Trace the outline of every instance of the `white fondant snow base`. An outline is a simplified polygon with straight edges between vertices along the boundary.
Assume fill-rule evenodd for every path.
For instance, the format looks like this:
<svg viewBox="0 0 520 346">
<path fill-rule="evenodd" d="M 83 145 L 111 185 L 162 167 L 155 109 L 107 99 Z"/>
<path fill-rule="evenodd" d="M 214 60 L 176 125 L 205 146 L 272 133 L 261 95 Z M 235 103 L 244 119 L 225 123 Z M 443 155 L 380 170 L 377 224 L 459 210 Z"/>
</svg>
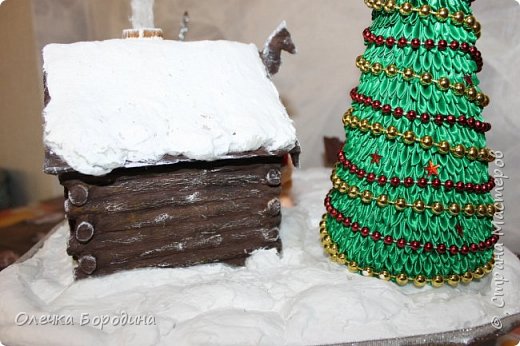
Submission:
<svg viewBox="0 0 520 346">
<path fill-rule="evenodd" d="M 21 264 L 15 264 L 0 273 L 0 341 L 10 345 L 177 345 L 228 344 L 241 345 L 320 344 L 406 336 L 447 331 L 490 323 L 494 316 L 503 317 L 520 311 L 520 261 L 506 249 L 504 270 L 495 269 L 508 280 L 502 287 L 489 277 L 469 286 L 417 289 L 412 286 L 401 288 L 394 284 L 349 273 L 346 268 L 330 262 L 323 254 L 318 237 L 318 224 L 323 210 L 322 201 L 329 186 L 329 170 L 297 172 L 294 181 L 297 207 L 283 211 L 282 233 L 284 252 L 282 258 L 272 251 L 259 251 L 248 260 L 246 268 L 234 268 L 219 264 L 205 265 L 184 269 L 149 269 L 126 272 L 104 277 L 73 282 L 71 261 L 65 252 L 68 230 L 63 224 L 34 257 Z M 96 316 L 121 316 L 122 311 L 132 315 L 155 316 L 155 325 L 114 326 L 109 324 L 102 329 L 91 324 L 80 326 L 81 314 L 88 314 L 90 319 Z M 45 325 L 15 326 L 15 316 L 24 311 L 28 316 L 55 315 L 73 316 L 74 325 Z M 497 286 L 503 288 L 504 308 L 497 308 L 491 301 Z"/>
</svg>

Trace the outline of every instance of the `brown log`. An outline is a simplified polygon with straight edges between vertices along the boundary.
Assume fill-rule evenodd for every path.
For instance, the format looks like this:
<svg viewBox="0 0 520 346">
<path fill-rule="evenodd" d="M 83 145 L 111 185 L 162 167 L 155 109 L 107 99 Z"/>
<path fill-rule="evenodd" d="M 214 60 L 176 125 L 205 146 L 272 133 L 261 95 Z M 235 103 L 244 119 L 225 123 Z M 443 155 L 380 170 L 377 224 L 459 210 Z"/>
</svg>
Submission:
<svg viewBox="0 0 520 346">
<path fill-rule="evenodd" d="M 80 225 L 76 226 L 74 235 L 76 240 L 81 243 L 86 243 L 90 241 L 94 235 L 95 230 L 93 225 L 90 223 L 85 221 L 80 223 L 78 224 Z M 71 239 L 73 239 L 72 236 Z"/>
<path fill-rule="evenodd" d="M 72 184 L 67 188 L 68 192 L 68 202 L 75 206 L 80 207 L 86 204 L 88 200 L 89 194 L 89 188 L 87 185 L 80 182 L 75 182 Z"/>
</svg>

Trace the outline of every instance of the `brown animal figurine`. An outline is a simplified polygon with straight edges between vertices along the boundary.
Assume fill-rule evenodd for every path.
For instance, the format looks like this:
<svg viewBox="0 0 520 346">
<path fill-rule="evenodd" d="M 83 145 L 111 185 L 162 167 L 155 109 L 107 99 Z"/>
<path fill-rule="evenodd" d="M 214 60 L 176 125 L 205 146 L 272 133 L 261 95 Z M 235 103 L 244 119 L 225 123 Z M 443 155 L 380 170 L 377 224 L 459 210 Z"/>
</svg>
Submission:
<svg viewBox="0 0 520 346">
<path fill-rule="evenodd" d="M 279 70 L 281 63 L 281 52 L 286 51 L 291 54 L 296 54 L 296 47 L 286 26 L 286 22 L 284 20 L 271 35 L 266 42 L 263 50 L 260 54 L 262 60 L 270 76 L 276 74 Z"/>
</svg>

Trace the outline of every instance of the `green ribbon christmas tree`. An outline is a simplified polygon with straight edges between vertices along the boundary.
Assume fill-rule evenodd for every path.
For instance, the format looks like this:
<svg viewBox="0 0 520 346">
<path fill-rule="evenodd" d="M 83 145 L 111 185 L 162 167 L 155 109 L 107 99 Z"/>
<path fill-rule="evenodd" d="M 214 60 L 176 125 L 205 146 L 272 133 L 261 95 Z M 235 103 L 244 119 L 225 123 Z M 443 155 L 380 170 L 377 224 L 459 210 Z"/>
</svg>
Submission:
<svg viewBox="0 0 520 346">
<path fill-rule="evenodd" d="M 358 87 L 351 91 L 352 105 L 343 117 L 347 140 L 339 154 L 337 163 L 331 177 L 333 188 L 325 198 L 326 213 L 320 225 L 321 240 L 326 250 L 336 262 L 347 265 L 350 271 L 393 281 L 402 286 L 413 282 L 417 287 L 466 284 L 492 271 L 494 262 L 493 248 L 498 239 L 492 224 L 495 207 L 490 191 L 494 188 L 494 180 L 488 173 L 488 164 L 494 160 L 492 152 L 486 148 L 485 134 L 492 127 L 482 119 L 482 109 L 489 104 L 489 99 L 480 89 L 476 73 L 482 69 L 481 54 L 475 45 L 480 33 L 480 25 L 474 17 L 468 0 L 416 0 L 412 1 L 364 0 L 368 7 L 373 9 L 373 23 L 363 33 L 367 51 L 355 61 L 362 74 Z"/>
</svg>

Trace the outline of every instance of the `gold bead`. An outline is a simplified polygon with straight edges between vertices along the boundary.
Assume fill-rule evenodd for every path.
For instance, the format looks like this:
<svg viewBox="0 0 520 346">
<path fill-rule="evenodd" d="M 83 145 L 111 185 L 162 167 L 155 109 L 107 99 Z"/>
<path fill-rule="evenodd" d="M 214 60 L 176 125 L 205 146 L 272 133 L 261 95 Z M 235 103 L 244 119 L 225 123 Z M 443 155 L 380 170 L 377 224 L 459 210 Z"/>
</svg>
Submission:
<svg viewBox="0 0 520 346">
<path fill-rule="evenodd" d="M 432 279 L 431 283 L 433 287 L 438 288 L 442 287 L 444 284 L 444 280 L 443 276 L 439 275 L 437 275 Z"/>
<path fill-rule="evenodd" d="M 486 96 L 482 93 L 477 93 L 475 99 L 475 100 L 478 104 L 482 104 L 483 100 L 484 102 L 484 96 Z"/>
<path fill-rule="evenodd" d="M 465 88 L 463 83 L 455 83 L 453 87 L 454 92 L 458 95 L 463 95 L 465 91 Z"/>
<path fill-rule="evenodd" d="M 384 6 L 384 10 L 388 13 L 390 13 L 394 11 L 396 6 L 396 4 L 394 0 L 388 0 Z"/>
<path fill-rule="evenodd" d="M 358 263 L 354 261 L 350 261 L 347 266 L 349 271 L 355 273 L 359 271 L 359 269 L 357 264 Z"/>
<path fill-rule="evenodd" d="M 327 234 L 328 236 L 328 233 L 326 229 L 320 229 L 320 239 L 323 239 Z"/>
<path fill-rule="evenodd" d="M 366 73 L 370 71 L 371 70 L 371 66 L 369 62 L 367 61 L 365 61 L 363 65 L 361 67 L 362 72 Z"/>
<path fill-rule="evenodd" d="M 379 63 L 374 63 L 371 68 L 371 72 L 375 75 L 379 75 L 383 70 L 383 68 L 381 64 Z"/>
<path fill-rule="evenodd" d="M 409 15 L 411 14 L 413 9 L 413 5 L 411 3 L 407 2 L 406 2 L 402 4 L 400 8 L 400 13 L 403 15 Z"/>
<path fill-rule="evenodd" d="M 406 131 L 403 135 L 403 140 L 405 144 L 411 144 L 415 142 L 415 133 L 411 131 Z"/>
<path fill-rule="evenodd" d="M 403 198 L 398 198 L 395 202 L 395 208 L 400 211 L 405 209 L 407 206 L 406 200 Z"/>
<path fill-rule="evenodd" d="M 398 71 L 397 67 L 393 64 L 392 64 L 388 66 L 387 66 L 385 70 L 385 74 L 386 73 L 388 77 L 393 77 L 397 75 Z"/>
<path fill-rule="evenodd" d="M 423 136 L 425 137 L 421 138 L 421 147 L 425 149 L 430 149 L 433 145 L 433 138 L 430 136 Z"/>
<path fill-rule="evenodd" d="M 447 78 L 445 77 L 439 78 L 438 85 L 441 90 L 447 90 L 450 86 L 450 80 Z"/>
<path fill-rule="evenodd" d="M 484 275 L 485 274 L 483 269 L 479 267 L 474 271 L 473 272 L 473 278 L 476 279 L 481 279 Z"/>
<path fill-rule="evenodd" d="M 460 211 L 460 206 L 458 204 L 454 203 L 452 203 L 449 207 L 449 211 L 451 215 L 455 216 L 459 215 Z"/>
<path fill-rule="evenodd" d="M 396 282 L 399 286 L 403 286 L 407 285 L 408 281 L 409 280 L 407 275 L 403 273 L 401 274 L 399 274 L 396 278 Z"/>
<path fill-rule="evenodd" d="M 479 205 L 477 208 L 477 215 L 480 217 L 485 217 L 487 214 L 487 207 L 484 205 Z"/>
<path fill-rule="evenodd" d="M 493 217 L 495 213 L 497 208 L 496 209 L 495 205 L 491 204 L 487 206 L 487 212 L 488 216 Z"/>
<path fill-rule="evenodd" d="M 322 221 L 321 219 L 319 226 L 320 224 L 320 228 L 325 228 L 326 226 L 326 222 L 325 218 L 327 217 L 327 214 L 323 214 L 322 217 Z"/>
<path fill-rule="evenodd" d="M 472 101 L 476 99 L 478 93 L 477 91 L 474 87 L 470 87 L 466 89 L 465 92 L 467 98 Z"/>
<path fill-rule="evenodd" d="M 464 212 L 466 216 L 473 216 L 475 212 L 475 207 L 471 204 L 466 204 L 464 207 Z"/>
<path fill-rule="evenodd" d="M 346 193 L 349 189 L 349 185 L 345 182 L 341 182 L 338 191 L 339 189 L 340 193 Z"/>
<path fill-rule="evenodd" d="M 477 21 L 473 24 L 472 29 L 473 29 L 475 33 L 480 33 L 481 31 L 481 24 Z"/>
<path fill-rule="evenodd" d="M 395 139 L 398 135 L 398 131 L 396 127 L 395 126 L 391 126 L 387 128 L 386 135 L 388 139 Z"/>
<path fill-rule="evenodd" d="M 422 6 L 421 7 L 419 11 L 419 15 L 424 16 L 425 16 L 429 15 L 431 11 L 431 7 L 428 5 L 426 4 Z"/>
<path fill-rule="evenodd" d="M 388 281 L 391 279 L 391 274 L 387 271 L 385 270 L 380 273 L 379 272 L 379 277 L 381 280 Z"/>
<path fill-rule="evenodd" d="M 350 125 L 352 128 L 356 128 L 359 124 L 359 120 L 356 116 L 352 116 L 351 118 Z"/>
<path fill-rule="evenodd" d="M 472 28 L 476 21 L 475 17 L 470 15 L 471 16 L 468 16 L 464 19 L 464 23 L 467 27 Z"/>
<path fill-rule="evenodd" d="M 473 279 L 473 274 L 472 276 L 471 272 L 465 272 L 461 278 L 461 282 L 464 284 L 468 284 L 471 283 Z"/>
<path fill-rule="evenodd" d="M 367 119 L 363 119 L 360 123 L 359 128 L 362 132 L 368 132 L 370 128 L 370 124 L 368 120 Z"/>
<path fill-rule="evenodd" d="M 488 106 L 490 102 L 490 98 L 486 95 L 484 95 L 484 100 L 479 104 L 483 107 L 487 107 Z"/>
<path fill-rule="evenodd" d="M 425 211 L 425 204 L 422 200 L 418 200 L 414 202 L 413 206 L 413 210 L 418 213 L 421 213 Z"/>
<path fill-rule="evenodd" d="M 346 258 L 345 254 L 339 254 L 337 257 L 337 262 L 342 265 L 344 265 L 346 262 Z"/>
<path fill-rule="evenodd" d="M 365 60 L 362 55 L 361 55 L 357 57 L 355 61 L 356 62 L 356 66 L 359 68 L 363 65 Z"/>
<path fill-rule="evenodd" d="M 470 147 L 467 152 L 467 157 L 471 160 L 476 160 L 478 158 L 479 152 L 478 148 L 474 147 Z"/>
<path fill-rule="evenodd" d="M 329 235 L 328 234 L 326 235 L 322 238 L 322 242 L 321 240 L 323 246 L 330 246 L 332 243 L 332 241 Z"/>
<path fill-rule="evenodd" d="M 455 275 L 451 275 L 448 279 L 448 284 L 453 287 L 457 287 L 461 279 L 460 279 L 459 275 L 453 274 Z"/>
<path fill-rule="evenodd" d="M 490 263 L 486 263 L 482 268 L 483 269 L 485 274 L 489 274 L 493 269 L 493 267 Z"/>
<path fill-rule="evenodd" d="M 450 149 L 450 144 L 446 141 L 441 141 L 438 145 L 438 149 L 441 154 L 445 154 L 449 153 Z"/>
<path fill-rule="evenodd" d="M 367 204 L 372 202 L 372 196 L 373 196 L 371 191 L 367 190 L 364 190 L 366 191 L 363 191 L 362 196 L 361 198 L 363 203 Z"/>
<path fill-rule="evenodd" d="M 456 11 L 451 17 L 452 21 L 455 25 L 459 25 L 463 23 L 464 21 L 464 13 L 461 11 Z"/>
<path fill-rule="evenodd" d="M 420 78 L 420 83 L 424 85 L 428 85 L 432 83 L 433 79 L 433 77 L 430 73 L 426 72 L 422 74 Z"/>
<path fill-rule="evenodd" d="M 427 282 L 427 281 L 426 277 L 422 275 L 418 275 L 414 280 L 414 285 L 419 288 L 421 288 L 425 286 Z"/>
<path fill-rule="evenodd" d="M 437 13 L 437 16 L 438 20 L 442 21 L 446 20 L 449 16 L 449 10 L 446 8 L 440 8 Z"/>
<path fill-rule="evenodd" d="M 338 249 L 336 244 L 331 244 L 333 245 L 329 245 L 327 251 L 331 256 L 336 255 L 337 255 L 338 251 Z"/>
<path fill-rule="evenodd" d="M 345 126 L 350 126 L 351 120 L 351 116 L 345 113 L 343 116 L 342 121 Z"/>
<path fill-rule="evenodd" d="M 487 161 L 488 155 L 488 153 L 486 149 L 485 148 L 481 148 L 479 151 L 478 158 L 478 160 L 483 161 Z"/>
<path fill-rule="evenodd" d="M 380 207 L 386 207 L 388 204 L 388 196 L 384 194 L 383 194 L 377 197 L 377 205 Z"/>
<path fill-rule="evenodd" d="M 466 153 L 466 148 L 461 144 L 459 144 L 452 148 L 452 151 L 453 155 L 459 158 L 462 158 Z"/>
<path fill-rule="evenodd" d="M 435 202 L 432 206 L 432 210 L 434 214 L 439 215 L 444 211 L 444 206 L 439 202 Z"/>
<path fill-rule="evenodd" d="M 365 0 L 365 4 L 370 8 L 373 8 L 375 0 Z"/>
<path fill-rule="evenodd" d="M 350 186 L 350 188 L 348 192 L 348 196 L 351 198 L 356 198 L 358 196 L 359 192 L 359 188 L 356 186 Z"/>
<path fill-rule="evenodd" d="M 366 277 L 372 277 L 374 273 L 373 269 L 369 267 L 366 267 L 366 268 L 362 270 L 362 275 Z"/>
<path fill-rule="evenodd" d="M 383 132 L 383 127 L 381 123 L 374 123 L 372 126 L 372 133 L 377 136 L 381 135 Z"/>
<path fill-rule="evenodd" d="M 374 7 L 373 8 L 378 11 L 382 9 L 384 4 L 382 0 L 376 0 L 374 4 Z"/>
<path fill-rule="evenodd" d="M 403 76 L 405 80 L 409 80 L 414 77 L 414 70 L 410 68 L 408 68 L 403 71 Z"/>
</svg>

